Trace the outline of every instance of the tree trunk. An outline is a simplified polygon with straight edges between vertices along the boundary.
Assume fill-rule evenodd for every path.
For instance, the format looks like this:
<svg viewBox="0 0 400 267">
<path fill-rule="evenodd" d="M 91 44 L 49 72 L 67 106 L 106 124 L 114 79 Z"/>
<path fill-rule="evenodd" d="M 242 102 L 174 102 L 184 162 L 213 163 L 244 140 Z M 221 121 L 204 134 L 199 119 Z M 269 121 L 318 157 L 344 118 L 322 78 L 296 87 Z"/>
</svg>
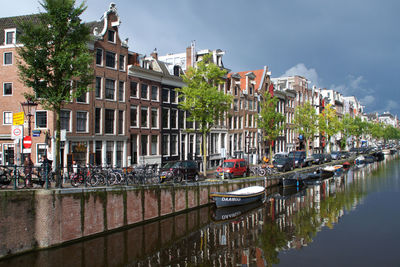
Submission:
<svg viewBox="0 0 400 267">
<path fill-rule="evenodd" d="M 269 163 L 271 164 L 272 163 L 272 159 L 273 155 L 272 156 L 273 151 L 272 146 L 272 142 L 271 140 L 269 147 Z"/>
<path fill-rule="evenodd" d="M 205 132 L 202 133 L 203 137 L 203 152 L 202 150 L 203 154 L 203 174 L 206 179 L 207 177 L 207 133 Z"/>
<path fill-rule="evenodd" d="M 58 108 L 55 110 L 56 120 L 56 147 L 55 156 L 54 161 L 55 159 L 56 175 L 56 187 L 57 187 L 61 188 L 62 186 L 61 176 L 60 159 L 60 132 L 61 128 L 60 121 L 60 108 Z"/>
<path fill-rule="evenodd" d="M 306 156 L 307 158 L 309 154 L 309 139 L 307 138 L 305 138 L 305 144 L 306 142 L 305 146 Z"/>
</svg>

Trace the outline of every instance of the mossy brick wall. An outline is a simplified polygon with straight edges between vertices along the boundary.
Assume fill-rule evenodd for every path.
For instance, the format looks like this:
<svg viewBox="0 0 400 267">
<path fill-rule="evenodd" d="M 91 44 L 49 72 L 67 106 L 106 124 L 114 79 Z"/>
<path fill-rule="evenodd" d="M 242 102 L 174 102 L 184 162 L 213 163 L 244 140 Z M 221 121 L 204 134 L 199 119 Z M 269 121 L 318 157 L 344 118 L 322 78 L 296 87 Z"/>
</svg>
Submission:
<svg viewBox="0 0 400 267">
<path fill-rule="evenodd" d="M 165 240 L 170 236 L 184 236 L 188 230 L 193 229 L 203 217 L 208 218 L 207 214 L 193 213 L 193 216 L 187 216 L 179 213 L 210 204 L 209 193 L 216 191 L 222 192 L 253 185 L 264 185 L 264 179 L 240 179 L 240 180 L 203 183 L 196 185 L 161 185 L 137 187 L 87 188 L 74 189 L 34 190 L 25 190 L 21 191 L 5 190 L 0 190 L 0 258 L 6 256 L 35 249 L 56 246 L 71 241 L 117 229 L 126 226 L 149 221 L 146 227 L 155 227 L 151 221 L 175 214 L 173 222 L 162 225 L 166 229 Z M 150 236 L 146 240 L 146 244 L 154 243 L 159 241 L 157 236 Z"/>
</svg>

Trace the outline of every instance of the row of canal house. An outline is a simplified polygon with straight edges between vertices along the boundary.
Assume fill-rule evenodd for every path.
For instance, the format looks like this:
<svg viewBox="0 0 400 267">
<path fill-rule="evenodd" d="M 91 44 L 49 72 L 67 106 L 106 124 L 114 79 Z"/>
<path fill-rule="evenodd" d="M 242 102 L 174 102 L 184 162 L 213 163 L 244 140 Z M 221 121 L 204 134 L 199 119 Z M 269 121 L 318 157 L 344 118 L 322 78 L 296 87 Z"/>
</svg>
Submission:
<svg viewBox="0 0 400 267">
<path fill-rule="evenodd" d="M 95 77 L 92 90 L 64 106 L 61 113 L 62 140 L 61 144 L 62 166 L 68 166 L 74 160 L 81 164 L 109 165 L 126 167 L 141 164 L 154 164 L 161 165 L 168 161 L 190 159 L 198 161 L 201 168 L 201 150 L 202 136 L 196 131 L 198 124 L 186 120 L 188 114 L 178 109 L 178 95 L 175 89 L 184 86 L 181 76 L 189 66 L 196 67 L 197 63 L 207 54 L 211 53 L 213 62 L 228 72 L 224 83 L 218 89 L 234 96 L 232 106 L 225 118 L 216 124 L 207 138 L 208 167 L 214 167 L 220 164 L 223 158 L 236 157 L 243 157 L 256 164 L 265 154 L 269 145 L 273 146 L 275 152 L 286 152 L 298 149 L 304 149 L 304 142 L 292 129 L 295 108 L 307 101 L 311 101 L 319 113 L 323 99 L 317 89 L 309 89 L 307 79 L 301 76 L 285 77 L 272 79 L 267 67 L 262 69 L 238 72 L 232 72 L 223 65 L 224 52 L 220 50 L 197 50 L 194 42 L 182 53 L 158 56 L 156 49 L 149 57 L 129 50 L 128 39 L 122 40 L 119 35 L 120 20 L 115 5 L 111 4 L 100 21 L 87 23 L 95 39 L 88 46 L 93 53 L 93 65 Z M 0 18 L 0 52 L 2 56 L 0 67 L 0 81 L 3 91 L 0 97 L 0 107 L 2 115 L 0 126 L 0 164 L 20 163 L 23 155 L 21 140 L 12 138 L 13 114 L 22 111 L 21 103 L 26 101 L 22 94 L 28 90 L 19 80 L 16 62 L 18 38 L 17 22 L 23 20 L 36 20 L 36 15 Z M 31 124 L 33 131 L 31 157 L 35 163 L 39 163 L 40 156 L 46 154 L 51 160 L 55 154 L 55 116 L 51 111 L 45 110 L 39 105 L 32 111 Z M 270 144 L 263 140 L 263 132 L 257 127 L 257 120 L 263 95 L 267 90 L 279 98 L 277 111 L 286 115 L 286 126 L 277 140 Z M 321 147 L 321 141 L 317 139 L 312 146 L 315 151 Z M 28 119 L 26 115 L 23 135 L 27 135 Z"/>
</svg>

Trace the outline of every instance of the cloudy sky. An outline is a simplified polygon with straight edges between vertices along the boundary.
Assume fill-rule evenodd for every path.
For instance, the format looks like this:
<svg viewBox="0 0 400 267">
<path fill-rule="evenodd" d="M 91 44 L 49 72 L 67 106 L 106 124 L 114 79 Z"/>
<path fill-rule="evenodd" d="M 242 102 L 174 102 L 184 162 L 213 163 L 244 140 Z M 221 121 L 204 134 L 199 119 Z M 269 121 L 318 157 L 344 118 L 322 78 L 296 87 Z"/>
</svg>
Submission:
<svg viewBox="0 0 400 267">
<path fill-rule="evenodd" d="M 259 69 L 266 65 L 275 77 L 290 75 L 301 75 L 307 77 L 313 84 L 323 88 L 334 89 L 346 95 L 355 95 L 366 107 L 367 112 L 379 112 L 388 111 L 400 115 L 400 94 L 399 85 L 396 81 L 400 71 L 400 31 L 399 0 L 228 0 L 154 0 L 150 1 L 114 0 L 121 19 L 120 35 L 122 39 L 129 38 L 130 50 L 149 55 L 156 47 L 160 55 L 182 52 L 195 39 L 197 49 L 221 49 L 225 51 L 224 64 L 234 72 Z M 0 17 L 4 17 L 37 13 L 40 6 L 37 0 L 15 0 L 2 3 Z M 84 21 L 99 20 L 101 16 L 109 7 L 110 0 L 86 0 L 87 9 L 83 16 Z"/>
</svg>

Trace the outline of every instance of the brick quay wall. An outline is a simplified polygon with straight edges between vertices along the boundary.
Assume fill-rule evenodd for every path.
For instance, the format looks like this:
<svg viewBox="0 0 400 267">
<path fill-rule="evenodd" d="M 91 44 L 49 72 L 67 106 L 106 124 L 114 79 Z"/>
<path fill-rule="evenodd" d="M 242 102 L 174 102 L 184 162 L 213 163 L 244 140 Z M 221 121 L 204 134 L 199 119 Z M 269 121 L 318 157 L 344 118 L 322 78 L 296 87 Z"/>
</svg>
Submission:
<svg viewBox="0 0 400 267">
<path fill-rule="evenodd" d="M 65 243 L 108 232 L 137 224 L 149 222 L 210 204 L 209 193 L 217 191 L 226 192 L 249 186 L 258 185 L 269 187 L 278 183 L 279 179 L 251 178 L 247 179 L 224 180 L 185 184 L 181 185 L 172 184 L 145 186 L 133 186 L 85 188 L 18 190 L 0 190 L 0 258 L 38 249 L 61 245 Z"/>
</svg>

